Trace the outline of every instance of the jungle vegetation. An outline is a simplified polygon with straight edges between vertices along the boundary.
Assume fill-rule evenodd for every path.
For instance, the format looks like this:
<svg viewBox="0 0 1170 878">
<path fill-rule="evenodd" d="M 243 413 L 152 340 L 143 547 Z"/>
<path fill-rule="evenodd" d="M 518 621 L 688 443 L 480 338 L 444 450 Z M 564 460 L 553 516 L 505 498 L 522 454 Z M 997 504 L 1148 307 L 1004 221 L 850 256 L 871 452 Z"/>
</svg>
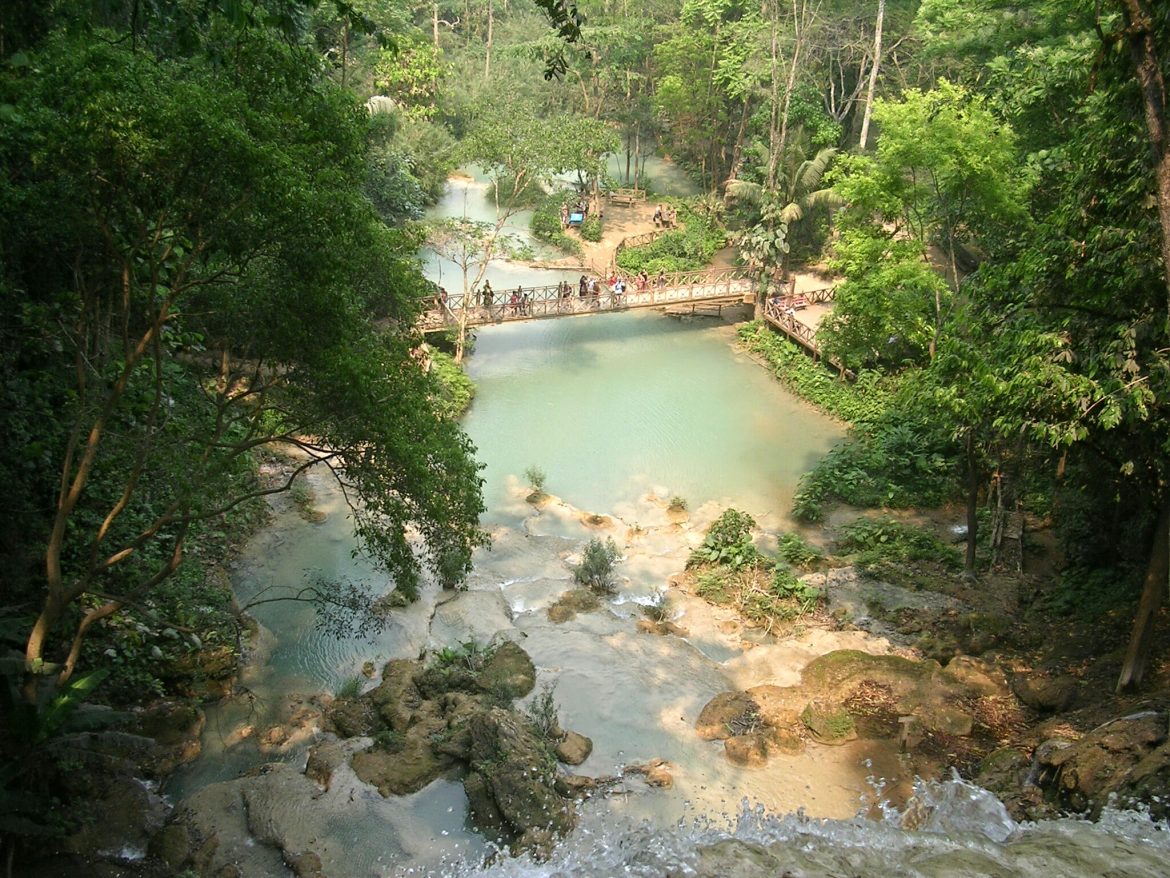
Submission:
<svg viewBox="0 0 1170 878">
<path fill-rule="evenodd" d="M 727 237 L 765 281 L 814 260 L 843 277 L 818 343 L 858 380 L 852 385 L 805 361 L 757 325 L 742 334 L 789 381 L 854 424 L 851 441 L 806 478 L 797 511 L 813 520 L 830 500 L 888 506 L 964 502 L 968 513 L 967 575 L 981 574 L 975 549 L 985 510 L 1050 519 L 1063 541 L 1068 605 L 1119 607 L 1137 618 L 1119 686 L 1140 686 L 1170 573 L 1170 152 L 1165 89 L 1170 23 L 1149 0 L 914 0 L 751 2 L 744 0 L 431 0 L 51 0 L 0 6 L 0 423 L 11 447 L 0 463 L 5 492 L 0 538 L 8 703 L 21 705 L 34 743 L 46 692 L 89 691 L 96 669 L 120 678 L 120 698 L 150 697 L 175 687 L 161 666 L 232 639 L 230 598 L 206 573 L 262 515 L 261 497 L 291 489 L 308 466 L 328 466 L 353 498 L 361 542 L 409 599 L 427 575 L 453 587 L 468 570 L 483 506 L 474 449 L 454 418 L 471 391 L 450 389 L 453 364 L 423 370 L 415 319 L 431 289 L 414 260 L 429 232 L 416 222 L 456 166 L 475 162 L 494 180 L 502 215 L 544 201 L 552 177 L 644 188 L 647 158 L 662 155 L 691 174 L 702 193 L 684 209 L 704 221 L 689 244 L 703 253 Z M 361 595 L 324 588 L 313 597 L 337 611 L 368 605 Z M 279 481 L 259 479 L 262 456 L 277 451 L 295 462 Z M 488 256 L 497 242 L 490 227 L 475 239 Z"/>
</svg>

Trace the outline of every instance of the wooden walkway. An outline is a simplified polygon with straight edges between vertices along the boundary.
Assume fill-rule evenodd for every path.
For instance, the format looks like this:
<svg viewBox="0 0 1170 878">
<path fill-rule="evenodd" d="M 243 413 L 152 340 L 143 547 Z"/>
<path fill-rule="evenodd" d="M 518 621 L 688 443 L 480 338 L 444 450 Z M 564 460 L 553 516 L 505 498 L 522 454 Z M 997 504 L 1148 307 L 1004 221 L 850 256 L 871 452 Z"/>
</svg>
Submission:
<svg viewBox="0 0 1170 878">
<path fill-rule="evenodd" d="M 816 329 L 797 318 L 799 310 L 809 305 L 831 302 L 835 295 L 835 289 L 831 287 L 806 292 L 800 295 L 778 296 L 772 297 L 765 303 L 764 316 L 767 323 L 782 332 L 813 355 L 816 360 L 821 357 L 821 351 L 815 340 Z M 848 373 L 841 364 L 831 358 L 830 363 L 843 373 Z"/>
<path fill-rule="evenodd" d="M 566 293 L 564 286 L 552 285 L 493 291 L 490 306 L 473 293 L 470 298 L 465 324 L 470 327 L 502 323 L 593 314 L 604 312 L 666 307 L 690 304 L 737 301 L 750 303 L 755 292 L 755 282 L 746 273 L 736 268 L 667 274 L 662 284 L 652 277 L 647 288 L 639 292 L 631 278 L 625 278 L 627 286 L 623 294 L 614 294 L 603 280 L 597 280 L 597 294 L 581 296 L 578 284 L 571 282 Z M 461 294 L 448 294 L 447 302 L 435 301 L 422 317 L 419 325 L 424 333 L 460 326 L 465 297 Z"/>
<path fill-rule="evenodd" d="M 661 284 L 653 277 L 645 290 L 638 291 L 634 282 L 626 277 L 627 289 L 622 295 L 614 292 L 599 278 L 595 294 L 582 296 L 578 284 L 520 287 L 514 290 L 493 290 L 490 305 L 474 292 L 470 297 L 466 319 L 466 327 L 652 308 L 676 310 L 677 306 L 706 304 L 753 303 L 757 282 L 740 269 L 710 269 L 693 272 L 682 272 L 666 275 Z M 834 300 L 835 289 L 827 287 L 802 294 L 772 297 L 765 304 L 764 315 L 766 322 L 819 359 L 821 352 L 815 340 L 816 330 L 796 316 L 801 308 Z M 421 317 L 419 327 L 425 333 L 457 328 L 463 316 L 464 298 L 461 294 L 448 294 L 445 302 L 435 299 Z"/>
</svg>

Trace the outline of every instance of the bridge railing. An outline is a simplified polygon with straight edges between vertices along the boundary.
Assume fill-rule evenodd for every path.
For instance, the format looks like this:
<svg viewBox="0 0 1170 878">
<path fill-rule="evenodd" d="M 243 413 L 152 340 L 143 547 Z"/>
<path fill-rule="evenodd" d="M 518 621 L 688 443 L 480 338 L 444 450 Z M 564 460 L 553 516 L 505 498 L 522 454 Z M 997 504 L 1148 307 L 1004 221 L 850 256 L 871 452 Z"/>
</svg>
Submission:
<svg viewBox="0 0 1170 878">
<path fill-rule="evenodd" d="M 740 296 L 754 291 L 754 283 L 747 273 L 737 269 L 720 269 L 680 272 L 649 278 L 645 289 L 639 290 L 635 278 L 625 274 L 620 275 L 627 285 L 624 293 L 614 294 L 603 280 L 596 281 L 596 293 L 582 295 L 578 282 L 492 291 L 489 300 L 481 290 L 465 296 L 460 293 L 431 297 L 420 321 L 420 328 L 427 331 L 460 324 L 465 307 L 467 322 L 472 325 L 507 320 L 546 317 L 620 308 L 664 306 L 688 302 Z"/>
</svg>

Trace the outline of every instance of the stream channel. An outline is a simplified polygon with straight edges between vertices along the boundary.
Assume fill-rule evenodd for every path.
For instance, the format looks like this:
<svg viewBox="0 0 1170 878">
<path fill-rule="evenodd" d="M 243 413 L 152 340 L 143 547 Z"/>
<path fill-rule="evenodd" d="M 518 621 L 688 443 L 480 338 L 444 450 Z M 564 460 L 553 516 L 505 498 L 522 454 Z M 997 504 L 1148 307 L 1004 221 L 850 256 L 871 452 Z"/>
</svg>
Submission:
<svg viewBox="0 0 1170 878">
<path fill-rule="evenodd" d="M 669 586 L 711 521 L 729 504 L 753 514 L 762 532 L 761 549 L 774 550 L 776 535 L 794 526 L 786 517 L 798 479 L 843 435 L 843 427 L 787 394 L 771 375 L 734 349 L 734 329 L 720 321 L 682 321 L 644 310 L 482 328 L 467 366 L 479 390 L 464 423 L 482 460 L 491 548 L 477 552 L 467 591 L 454 594 L 427 585 L 419 602 L 398 612 L 376 640 L 332 638 L 314 626 L 312 609 L 296 603 L 267 603 L 253 612 L 261 629 L 242 680 L 245 694 L 209 709 L 202 756 L 166 790 L 173 799 L 234 778 L 268 760 L 302 766 L 317 729 L 267 748 L 256 733 L 317 693 L 332 693 L 373 664 L 475 640 L 513 638 L 530 654 L 537 668 L 537 686 L 554 685 L 562 725 L 592 738 L 593 754 L 575 771 L 596 776 L 617 774 L 625 764 L 663 758 L 671 764 L 673 787 L 657 790 L 634 778 L 585 804 L 582 823 L 548 865 L 500 860 L 491 868 L 501 874 L 662 874 L 694 859 L 694 843 L 728 833 L 763 843 L 800 837 L 803 847 L 825 844 L 826 856 L 889 849 L 883 868 L 896 873 L 913 840 L 892 826 L 851 819 L 876 799 L 874 778 L 899 775 L 898 754 L 861 742 L 774 757 L 762 768 L 739 768 L 724 758 L 721 743 L 701 741 L 692 728 L 702 707 L 717 693 L 763 684 L 795 685 L 806 662 L 836 648 L 887 652 L 891 645 L 860 632 L 808 631 L 780 640 L 743 626 L 733 614 Z M 278 795 L 273 806 L 285 841 L 318 854 L 330 878 L 442 873 L 477 874 L 489 847 L 470 826 L 460 779 L 442 779 L 411 796 L 384 798 L 342 766 L 324 793 Z M 296 589 L 316 575 L 362 582 L 380 594 L 388 584 L 354 549 L 345 506 L 326 473 L 309 472 L 321 521 L 307 522 L 290 506 L 278 507 L 272 524 L 249 543 L 233 574 L 241 603 L 266 589 Z M 555 625 L 545 611 L 572 583 L 571 565 L 591 536 L 612 536 L 622 549 L 619 594 L 598 610 Z M 496 290 L 577 276 L 504 263 L 488 267 Z M 974 835 L 979 852 L 991 845 L 981 824 L 990 821 L 1002 837 L 1007 816 L 972 790 L 957 795 L 975 815 Z M 488 212 L 482 181 L 455 181 L 438 211 Z M 641 605 L 664 599 L 671 618 L 690 633 L 685 637 L 638 632 Z M 268 848 L 243 843 L 244 875 L 289 875 Z M 523 471 L 534 464 L 544 470 L 553 501 L 538 508 L 528 503 Z M 691 519 L 680 526 L 670 521 L 665 507 L 673 494 L 687 498 Z M 424 254 L 424 269 L 436 281 L 452 270 Z M 604 525 L 586 521 L 589 513 L 605 515 Z"/>
</svg>

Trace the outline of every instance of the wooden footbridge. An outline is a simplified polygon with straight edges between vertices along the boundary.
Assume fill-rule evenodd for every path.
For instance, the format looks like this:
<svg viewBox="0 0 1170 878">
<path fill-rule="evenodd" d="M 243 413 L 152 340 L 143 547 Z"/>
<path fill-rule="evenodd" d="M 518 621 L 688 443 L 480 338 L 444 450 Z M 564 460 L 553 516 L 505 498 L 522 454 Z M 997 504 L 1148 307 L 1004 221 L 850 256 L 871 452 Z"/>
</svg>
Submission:
<svg viewBox="0 0 1170 878">
<path fill-rule="evenodd" d="M 463 294 L 448 294 L 445 301 L 440 296 L 434 299 L 420 321 L 420 327 L 425 333 L 461 326 L 466 308 L 466 327 L 640 309 L 716 303 L 752 302 L 757 284 L 747 273 L 737 269 L 712 269 L 700 271 L 674 273 L 650 279 L 642 290 L 632 278 L 624 277 L 625 292 L 615 292 L 604 280 L 598 279 L 593 292 L 581 293 L 579 284 L 574 282 L 534 287 L 519 287 L 513 290 L 493 290 L 486 302 L 482 291 L 470 293 L 465 303 Z"/>
<path fill-rule="evenodd" d="M 709 304 L 753 303 L 758 283 L 744 271 L 737 269 L 708 269 L 703 271 L 680 272 L 652 278 L 642 290 L 632 278 L 623 278 L 626 284 L 624 292 L 617 292 L 601 279 L 596 280 L 593 292 L 582 294 L 579 283 L 565 282 L 559 284 L 491 291 L 489 296 L 477 290 L 466 297 L 460 293 L 434 297 L 420 319 L 420 329 L 425 333 L 458 328 L 463 322 L 466 308 L 466 328 L 495 324 L 653 308 L 677 310 L 679 306 Z M 807 306 L 832 301 L 835 289 L 829 287 L 798 295 L 792 294 L 771 297 L 765 304 L 764 317 L 768 323 L 819 359 L 820 350 L 815 341 L 815 328 L 799 319 L 797 312 Z"/>
</svg>

